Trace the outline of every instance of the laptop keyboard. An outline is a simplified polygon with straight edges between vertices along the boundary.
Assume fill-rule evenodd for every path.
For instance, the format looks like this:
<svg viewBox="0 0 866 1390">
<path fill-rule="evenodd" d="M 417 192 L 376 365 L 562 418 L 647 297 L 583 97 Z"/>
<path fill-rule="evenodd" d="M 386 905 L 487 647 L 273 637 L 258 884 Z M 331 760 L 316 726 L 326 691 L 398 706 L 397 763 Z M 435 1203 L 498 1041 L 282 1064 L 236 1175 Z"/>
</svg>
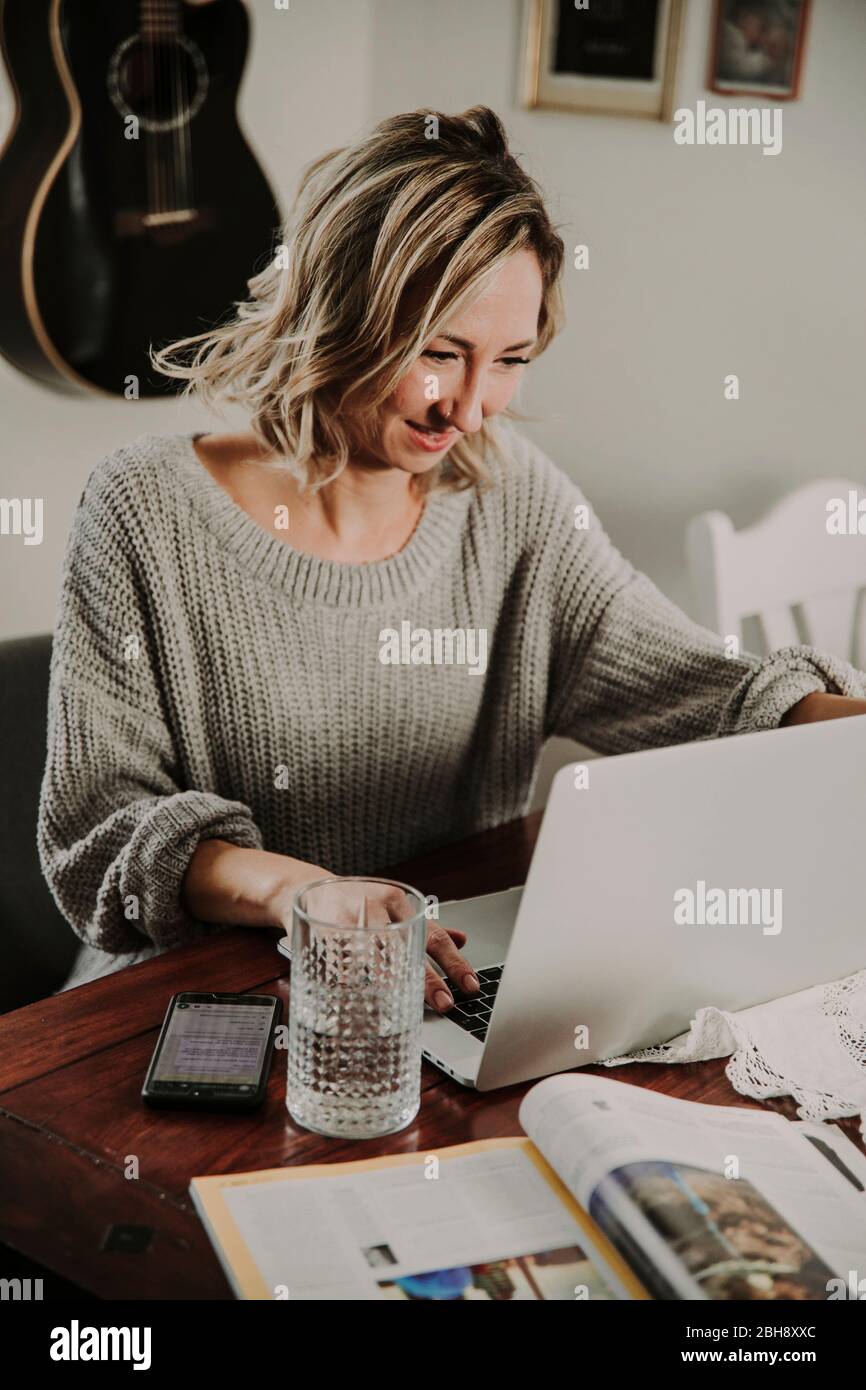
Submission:
<svg viewBox="0 0 866 1390">
<path fill-rule="evenodd" d="M 477 971 L 480 987 L 480 991 L 473 993 L 464 993 L 461 989 L 452 987 L 455 1005 L 442 1016 L 456 1023 L 482 1042 L 488 1030 L 490 1017 L 502 976 L 503 965 L 498 965 Z"/>
</svg>

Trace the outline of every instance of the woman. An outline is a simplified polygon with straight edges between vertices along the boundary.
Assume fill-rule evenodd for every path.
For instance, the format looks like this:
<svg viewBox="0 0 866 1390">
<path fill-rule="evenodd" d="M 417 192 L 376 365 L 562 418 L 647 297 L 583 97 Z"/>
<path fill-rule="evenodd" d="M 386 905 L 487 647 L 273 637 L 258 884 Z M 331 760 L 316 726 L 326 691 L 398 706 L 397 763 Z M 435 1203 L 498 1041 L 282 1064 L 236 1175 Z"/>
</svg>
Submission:
<svg viewBox="0 0 866 1390">
<path fill-rule="evenodd" d="M 576 486 L 510 425 L 493 425 L 560 323 L 558 280 L 563 250 L 535 186 L 512 156 L 494 113 L 476 107 L 459 118 L 412 113 L 381 122 L 367 139 L 318 160 L 302 183 L 283 243 L 232 322 L 155 355 L 156 364 L 211 402 L 234 400 L 248 412 L 250 430 L 240 434 L 142 436 L 97 465 L 83 494 L 68 545 L 51 672 L 49 743 L 38 827 L 42 865 L 57 902 L 86 945 L 73 984 L 214 929 L 214 924 L 288 925 L 295 888 L 322 875 L 367 874 L 526 812 L 544 739 L 565 734 L 607 754 L 866 710 L 862 679 L 850 666 L 806 648 L 728 659 L 718 638 L 692 624 L 615 551 Z M 454 983 L 474 988 L 463 933 L 448 934 L 431 922 L 428 951 Z M 431 966 L 425 996 L 432 1007 L 447 1010 L 453 998 Z M 401 914 L 401 903 L 384 894 L 367 908 L 370 923 Z"/>
</svg>

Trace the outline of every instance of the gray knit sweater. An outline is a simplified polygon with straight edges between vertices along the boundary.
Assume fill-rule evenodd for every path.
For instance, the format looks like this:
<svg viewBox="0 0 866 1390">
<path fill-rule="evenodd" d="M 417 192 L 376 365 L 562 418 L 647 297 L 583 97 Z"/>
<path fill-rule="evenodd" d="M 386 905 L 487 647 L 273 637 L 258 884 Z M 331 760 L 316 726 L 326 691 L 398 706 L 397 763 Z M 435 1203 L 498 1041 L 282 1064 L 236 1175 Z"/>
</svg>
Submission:
<svg viewBox="0 0 866 1390">
<path fill-rule="evenodd" d="M 342 873 L 375 873 L 402 859 L 525 813 L 545 738 L 564 734 L 607 754 L 775 726 L 801 696 L 822 688 L 863 696 L 864 679 L 847 664 L 804 647 L 788 648 L 765 660 L 726 657 L 721 639 L 694 625 L 614 549 L 577 487 L 535 446 L 506 425 L 509 463 L 491 462 L 496 483 L 489 492 L 433 493 L 409 542 L 394 558 L 367 564 L 343 564 L 308 556 L 262 528 L 218 485 L 196 457 L 191 434 L 145 435 L 98 463 L 81 497 L 65 555 L 51 667 L 47 761 L 41 791 L 37 838 L 43 871 L 62 913 L 85 944 L 69 983 L 78 983 L 219 928 L 195 921 L 180 900 L 182 877 L 197 843 L 212 837 L 292 855 Z M 487 667 L 448 661 L 434 631 L 464 629 L 476 655 L 481 631 L 487 632 Z M 421 628 L 431 634 L 427 664 L 385 663 L 383 632 L 400 634 L 393 651 L 424 656 Z"/>
</svg>

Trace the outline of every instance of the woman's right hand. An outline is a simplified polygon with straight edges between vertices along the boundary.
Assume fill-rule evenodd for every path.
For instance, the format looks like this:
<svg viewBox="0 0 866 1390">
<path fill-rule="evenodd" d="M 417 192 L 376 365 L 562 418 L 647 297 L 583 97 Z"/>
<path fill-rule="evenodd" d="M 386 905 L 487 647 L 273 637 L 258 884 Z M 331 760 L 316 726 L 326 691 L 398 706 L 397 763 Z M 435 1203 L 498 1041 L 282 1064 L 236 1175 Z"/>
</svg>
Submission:
<svg viewBox="0 0 866 1390">
<path fill-rule="evenodd" d="M 471 965 L 457 948 L 463 946 L 467 938 L 463 931 L 442 927 L 437 920 L 427 922 L 426 952 L 461 990 L 467 993 L 478 992 L 480 985 Z M 315 917 L 321 920 L 338 925 L 355 926 L 359 924 L 359 898 L 356 880 L 335 878 L 332 882 L 323 884 L 316 891 Z M 402 889 L 390 884 L 370 881 L 364 898 L 365 920 L 367 927 L 405 920 L 413 915 L 415 906 Z M 453 1006 L 454 1000 L 448 985 L 428 958 L 425 964 L 425 1002 L 432 1009 L 443 1014 Z M 291 910 L 290 905 L 285 923 L 287 931 L 291 933 Z"/>
</svg>

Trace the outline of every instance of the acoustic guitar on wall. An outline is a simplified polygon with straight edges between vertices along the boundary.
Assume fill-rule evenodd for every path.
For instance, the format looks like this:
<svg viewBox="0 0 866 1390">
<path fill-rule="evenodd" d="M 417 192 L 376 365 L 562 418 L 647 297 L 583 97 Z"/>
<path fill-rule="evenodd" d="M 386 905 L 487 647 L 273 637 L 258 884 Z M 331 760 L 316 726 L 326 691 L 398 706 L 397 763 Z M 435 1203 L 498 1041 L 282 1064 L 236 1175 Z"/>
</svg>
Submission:
<svg viewBox="0 0 866 1390">
<path fill-rule="evenodd" d="M 15 100 L 12 125 L 0 158 L 0 352 L 16 367 L 49 386 L 76 393 L 86 389 L 121 394 L 155 395 L 177 390 L 179 384 L 159 376 L 148 361 L 147 350 L 204 330 L 229 316 L 234 301 L 247 297 L 247 280 L 271 256 L 281 217 L 276 200 L 238 125 L 235 106 L 249 42 L 249 16 L 241 0 L 0 0 L 0 41 Z"/>
</svg>

